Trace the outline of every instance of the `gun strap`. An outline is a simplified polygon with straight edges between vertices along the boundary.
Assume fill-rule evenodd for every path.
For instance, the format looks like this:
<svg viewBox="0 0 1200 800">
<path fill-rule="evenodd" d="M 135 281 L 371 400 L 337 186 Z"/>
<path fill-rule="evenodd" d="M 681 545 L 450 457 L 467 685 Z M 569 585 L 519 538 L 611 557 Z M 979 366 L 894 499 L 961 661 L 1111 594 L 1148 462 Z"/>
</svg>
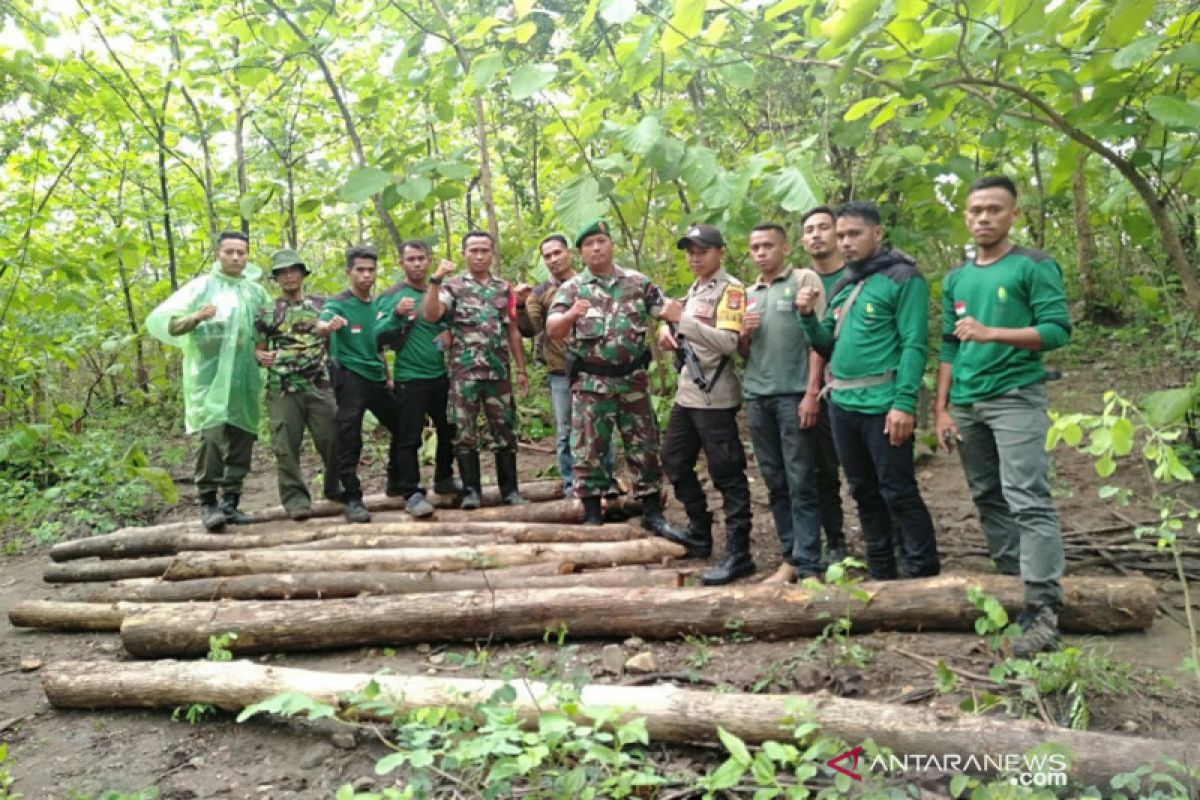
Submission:
<svg viewBox="0 0 1200 800">
<path fill-rule="evenodd" d="M 847 300 L 842 306 L 833 332 L 833 336 L 834 340 L 838 339 L 843 328 L 849 318 L 852 308 L 854 304 L 865 285 L 867 278 L 863 278 L 855 286 Z"/>
</svg>

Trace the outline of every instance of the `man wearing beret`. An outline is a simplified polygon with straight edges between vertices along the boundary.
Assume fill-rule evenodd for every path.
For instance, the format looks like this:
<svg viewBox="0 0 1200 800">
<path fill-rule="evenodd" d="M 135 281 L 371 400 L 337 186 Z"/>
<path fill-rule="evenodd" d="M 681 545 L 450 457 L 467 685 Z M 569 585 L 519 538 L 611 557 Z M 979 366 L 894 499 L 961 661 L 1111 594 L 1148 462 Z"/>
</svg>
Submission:
<svg viewBox="0 0 1200 800">
<path fill-rule="evenodd" d="M 300 455 L 305 429 L 309 431 L 323 464 L 324 496 L 337 500 L 341 495 L 335 458 L 335 426 L 336 406 L 328 375 L 328 354 L 326 341 L 315 333 L 315 326 L 324 304 L 324 298 L 304 293 L 304 282 L 309 272 L 301 257 L 292 249 L 280 249 L 272 255 L 272 275 L 282 291 L 272 306 L 264 308 L 256 321 L 258 336 L 255 355 L 260 365 L 267 369 L 267 402 L 271 441 L 277 467 L 278 489 L 281 502 L 291 519 L 306 520 L 312 515 L 311 498 L 301 469 Z"/>
<path fill-rule="evenodd" d="M 658 453 L 658 431 L 651 403 L 647 367 L 651 359 L 647 336 L 653 320 L 679 314 L 681 304 L 666 299 L 659 288 L 642 274 L 615 266 L 613 244 L 607 223 L 599 219 L 584 226 L 574 241 L 586 268 L 563 285 L 555 295 L 546 324 L 547 336 L 567 342 L 568 375 L 572 394 L 571 452 L 574 458 L 574 491 L 583 500 L 586 524 L 602 524 L 602 497 L 610 482 L 602 462 L 611 445 L 614 431 L 619 429 L 633 481 L 633 494 L 643 502 L 642 526 L 671 541 L 686 541 L 686 532 L 671 524 L 663 515 L 661 495 L 661 468 Z"/>
<path fill-rule="evenodd" d="M 686 250 L 688 266 L 696 277 L 681 308 L 664 309 L 659 335 L 660 348 L 681 353 L 689 347 L 695 358 L 677 357 L 678 378 L 675 400 L 667 427 L 663 455 L 664 469 L 688 515 L 688 546 L 694 555 L 707 557 L 711 550 L 713 518 L 694 468 L 702 448 L 705 454 L 711 479 L 722 496 L 726 534 L 723 560 L 699 578 L 704 585 L 722 585 L 755 572 L 749 546 L 752 520 L 745 454 L 736 422 L 741 399 L 741 385 L 731 360 L 738 349 L 745 298 L 742 284 L 721 267 L 726 245 L 719 230 L 711 225 L 692 225 L 678 242 L 677 249 Z"/>
</svg>

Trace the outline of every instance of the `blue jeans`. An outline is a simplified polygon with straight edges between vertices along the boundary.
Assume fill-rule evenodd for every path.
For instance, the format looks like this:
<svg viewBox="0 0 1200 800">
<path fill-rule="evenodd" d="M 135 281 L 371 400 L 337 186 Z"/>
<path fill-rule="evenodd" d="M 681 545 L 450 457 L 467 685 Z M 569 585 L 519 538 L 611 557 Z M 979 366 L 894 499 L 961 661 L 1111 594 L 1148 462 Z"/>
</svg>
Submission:
<svg viewBox="0 0 1200 800">
<path fill-rule="evenodd" d="M 556 431 L 556 449 L 558 470 L 563 479 L 564 493 L 568 497 L 573 485 L 573 459 L 570 448 L 571 416 L 572 403 L 568 377 L 561 374 L 549 374 L 548 379 L 551 396 L 551 403 Z"/>
<path fill-rule="evenodd" d="M 752 444 L 761 475 L 767 487 L 769 504 L 780 541 L 784 560 L 793 565 L 801 575 L 821 575 L 821 502 L 815 478 L 817 441 L 814 429 L 801 430 L 796 409 L 802 396 L 790 394 L 747 399 L 746 406 Z"/>
<path fill-rule="evenodd" d="M 953 407 L 952 412 L 961 436 L 960 455 L 966 478 L 979 513 L 989 552 L 1000 573 L 1021 575 L 1025 586 L 1025 604 L 1060 607 L 1063 601 L 1060 580 L 1065 566 L 1059 518 L 1052 501 L 1048 475 L 1050 458 L 1044 446 L 1048 427 L 1046 387 L 1040 382 L 967 407 Z"/>
<path fill-rule="evenodd" d="M 868 572 L 873 579 L 886 580 L 898 577 L 893 536 L 899 534 L 909 578 L 939 575 L 940 563 L 932 520 L 918 489 L 914 468 L 913 436 L 899 446 L 892 446 L 884 432 L 885 414 L 868 414 L 847 410 L 830 403 L 834 439 L 841 464 L 856 503 L 867 552 Z"/>
</svg>

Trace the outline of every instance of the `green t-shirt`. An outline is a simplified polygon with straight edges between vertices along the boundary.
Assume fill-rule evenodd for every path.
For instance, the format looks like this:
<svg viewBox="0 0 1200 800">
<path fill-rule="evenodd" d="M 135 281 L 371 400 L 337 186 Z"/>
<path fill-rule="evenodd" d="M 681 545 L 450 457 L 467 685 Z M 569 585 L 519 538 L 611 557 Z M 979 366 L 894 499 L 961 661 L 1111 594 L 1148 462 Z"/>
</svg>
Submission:
<svg viewBox="0 0 1200 800">
<path fill-rule="evenodd" d="M 1070 338 L 1071 328 L 1061 269 L 1054 259 L 1039 251 L 1022 247 L 1015 247 L 997 261 L 982 267 L 971 260 L 950 272 L 943 278 L 940 362 L 952 364 L 951 403 L 964 406 L 993 398 L 1044 379 L 1041 352 L 1063 347 Z M 1001 343 L 961 342 L 953 335 L 957 319 L 968 316 L 989 327 L 1016 328 L 1035 327 L 1041 338 L 1041 351 L 1025 350 Z"/>
<path fill-rule="evenodd" d="M 389 316 L 396 320 L 396 338 L 403 340 L 396 352 L 393 367 L 394 380 L 398 383 L 414 380 L 439 378 L 447 374 L 444 351 L 437 347 L 436 338 L 448 327 L 442 323 L 428 323 L 421 314 L 421 305 L 425 292 L 411 286 L 404 281 L 389 288 L 376 299 L 376 317 L 378 325 L 384 323 Z M 406 297 L 414 300 L 414 308 L 405 317 L 396 317 L 394 311 L 396 304 Z"/>
<path fill-rule="evenodd" d="M 748 399 L 781 395 L 802 395 L 806 392 L 809 373 L 809 352 L 808 341 L 795 309 L 796 282 L 793 269 L 786 269 L 768 285 L 759 280 L 746 290 L 746 311 L 760 313 L 761 320 L 758 328 L 750 339 L 743 377 L 743 394 Z"/>
<path fill-rule="evenodd" d="M 386 380 L 385 366 L 377 347 L 377 334 L 393 330 L 398 322 L 392 314 L 376 323 L 376 306 L 374 300 L 360 300 L 351 291 L 347 290 L 326 301 L 320 315 L 320 320 L 327 321 L 336 315 L 346 319 L 348 324 L 330 335 L 330 352 L 332 359 L 343 367 L 370 381 L 382 382 Z"/>
<path fill-rule="evenodd" d="M 914 413 L 928 349 L 928 284 L 909 257 L 895 250 L 885 250 L 860 267 L 857 274 L 869 273 L 836 342 L 833 338 L 834 327 L 857 283 L 848 281 L 828 305 L 829 310 L 820 321 L 814 313 L 800 318 L 809 340 L 820 350 L 832 350 L 830 366 L 834 379 L 846 380 L 875 377 L 893 371 L 893 380 L 862 388 L 834 389 L 830 398 L 841 408 L 866 414 L 880 414 L 892 409 Z"/>
<path fill-rule="evenodd" d="M 820 278 L 825 291 L 826 298 L 830 298 L 830 293 L 836 283 L 842 278 L 845 273 L 845 268 L 844 266 L 829 274 L 818 272 L 817 273 Z"/>
</svg>

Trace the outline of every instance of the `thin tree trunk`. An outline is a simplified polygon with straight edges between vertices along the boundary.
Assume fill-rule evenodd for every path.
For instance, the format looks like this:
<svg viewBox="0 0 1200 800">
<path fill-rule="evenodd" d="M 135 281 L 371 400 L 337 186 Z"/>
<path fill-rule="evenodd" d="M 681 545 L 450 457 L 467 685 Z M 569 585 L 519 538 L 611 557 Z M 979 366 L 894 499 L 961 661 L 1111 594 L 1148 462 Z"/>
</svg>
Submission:
<svg viewBox="0 0 1200 800">
<path fill-rule="evenodd" d="M 339 110 L 345 129 L 354 149 L 358 166 L 363 167 L 368 166 L 363 145 L 356 125 L 345 100 L 343 93 L 326 60 L 320 51 L 279 4 L 276 0 L 265 0 L 266 4 L 278 15 L 308 49 L 308 53 L 316 62 Z M 378 215 L 393 244 L 398 258 L 402 250 L 403 238 L 394 220 L 384 205 L 380 194 L 376 194 L 372 199 Z"/>
<path fill-rule="evenodd" d="M 1085 312 L 1088 319 L 1094 320 L 1102 304 L 1098 300 L 1094 266 L 1097 262 L 1097 249 L 1093 230 L 1090 221 L 1090 205 L 1087 193 L 1086 164 L 1089 153 L 1085 149 L 1078 157 L 1073 174 L 1072 182 L 1073 198 L 1073 213 L 1076 237 L 1076 257 L 1077 269 L 1084 302 Z"/>
<path fill-rule="evenodd" d="M 718 740 L 718 727 L 749 744 L 786 739 L 798 715 L 817 723 L 822 734 L 853 743 L 868 739 L 899 757 L 955 754 L 958 763 L 995 764 L 997 754 L 1024 754 L 1053 742 L 1070 754 L 1067 771 L 1072 781 L 1105 787 L 1114 775 L 1132 772 L 1165 756 L 1192 766 L 1200 759 L 1198 742 L 1151 739 L 1067 730 L 1039 723 L 842 698 L 824 694 L 809 696 L 706 692 L 665 685 L 639 687 L 586 684 L 568 702 L 548 684 L 527 680 L 511 681 L 434 677 L 320 672 L 243 661 L 179 663 L 57 662 L 43 670 L 43 686 L 50 704 L 59 708 L 167 708 L 205 703 L 234 713 L 281 693 L 301 694 L 339 710 L 348 696 L 361 696 L 366 686 L 376 685 L 387 706 L 356 708 L 356 719 L 376 719 L 390 724 L 399 715 L 419 708 L 453 708 L 468 715 L 503 691 L 516 690 L 512 705 L 521 724 L 534 730 L 550 709 L 573 715 L 580 724 L 593 725 L 596 721 L 583 710 L 601 708 L 620 709 L 614 727 L 642 717 L 651 741 L 712 744 Z M 869 772 L 872 759 L 864 754 L 862 763 L 845 761 L 847 767 Z"/>
</svg>

